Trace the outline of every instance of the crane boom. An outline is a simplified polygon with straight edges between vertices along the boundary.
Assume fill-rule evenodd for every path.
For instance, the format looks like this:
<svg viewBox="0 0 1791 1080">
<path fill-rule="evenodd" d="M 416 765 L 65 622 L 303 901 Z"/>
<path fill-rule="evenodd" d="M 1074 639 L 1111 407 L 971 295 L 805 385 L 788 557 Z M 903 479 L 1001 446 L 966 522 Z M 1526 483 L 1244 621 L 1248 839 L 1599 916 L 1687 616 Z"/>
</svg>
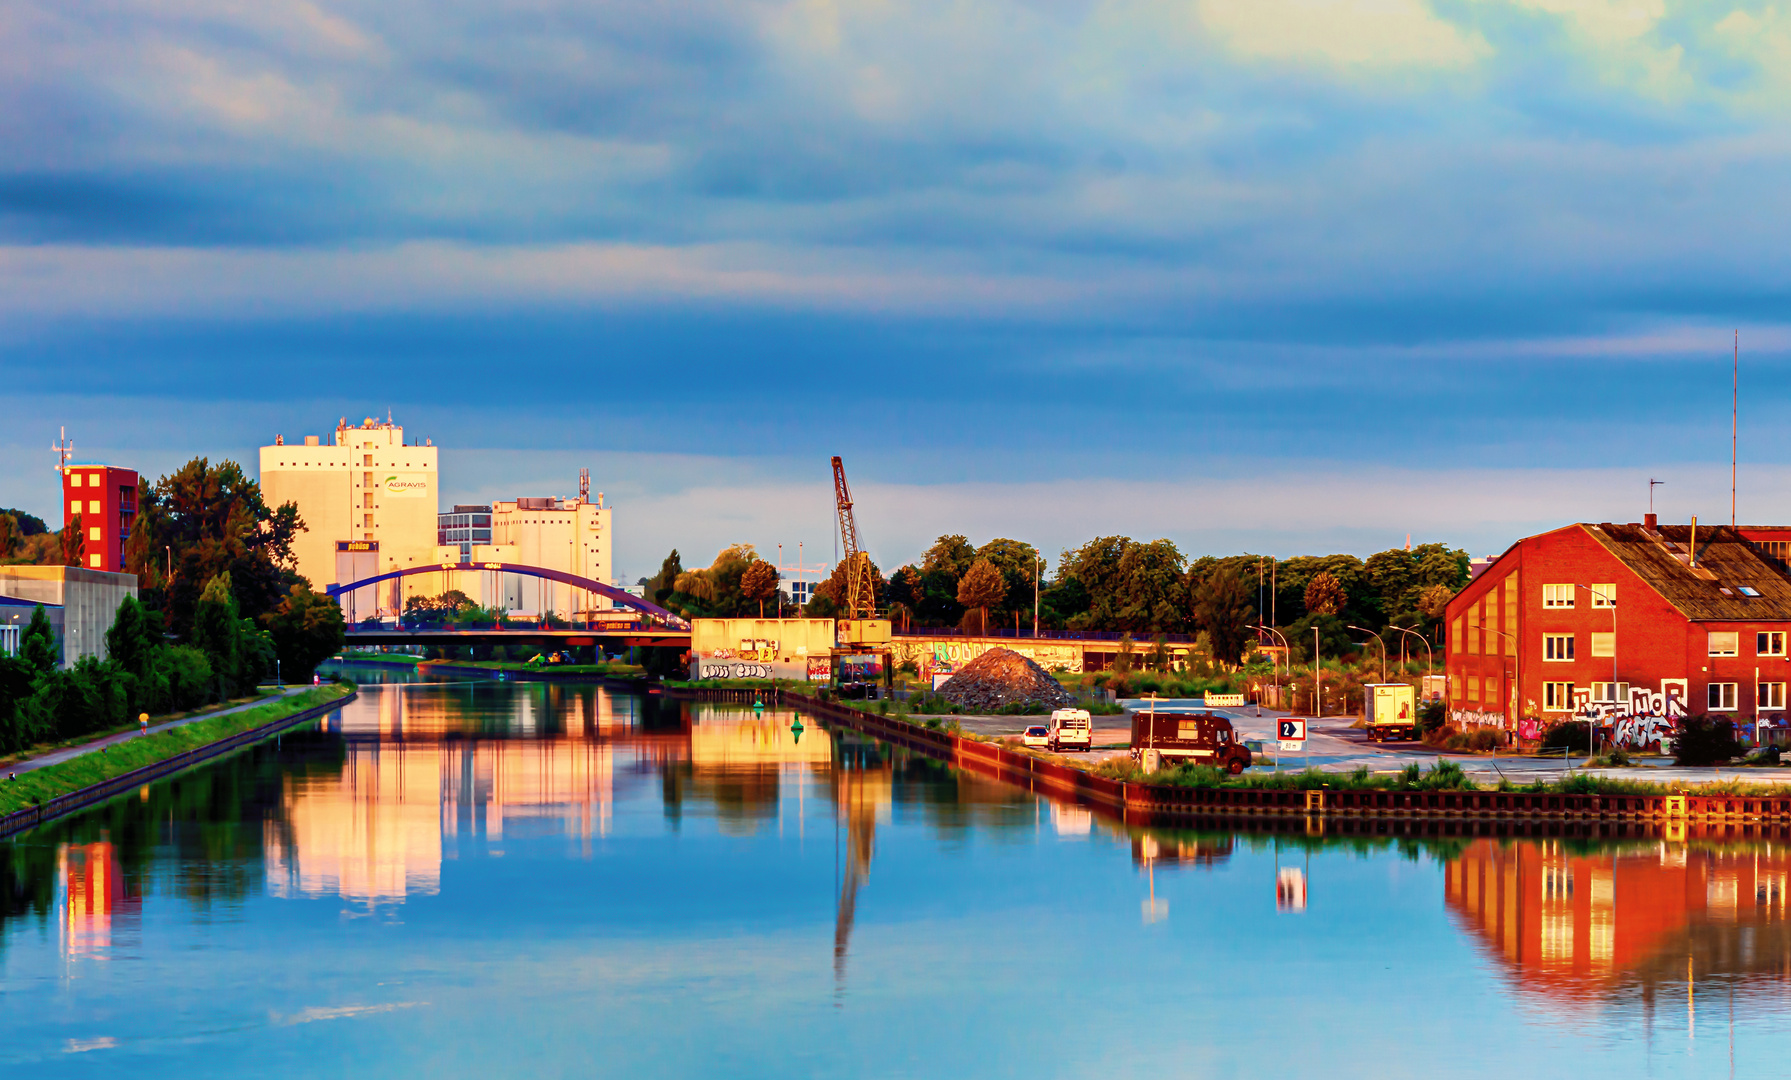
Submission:
<svg viewBox="0 0 1791 1080">
<path fill-rule="evenodd" d="M 850 619 L 869 619 L 875 615 L 875 584 L 868 554 L 861 549 L 853 511 L 853 503 L 840 456 L 833 456 L 832 463 L 846 583 L 843 617 Z"/>
</svg>

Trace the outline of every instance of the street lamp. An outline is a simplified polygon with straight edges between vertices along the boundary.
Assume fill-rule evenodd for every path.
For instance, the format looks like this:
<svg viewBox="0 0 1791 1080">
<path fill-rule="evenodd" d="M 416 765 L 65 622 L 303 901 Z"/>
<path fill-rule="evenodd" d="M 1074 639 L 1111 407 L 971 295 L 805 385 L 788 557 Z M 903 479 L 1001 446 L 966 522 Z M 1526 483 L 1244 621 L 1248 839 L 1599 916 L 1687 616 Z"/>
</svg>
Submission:
<svg viewBox="0 0 1791 1080">
<path fill-rule="evenodd" d="M 1427 674 L 1433 673 L 1433 659 L 1430 642 L 1422 635 L 1416 632 L 1393 624 L 1389 628 L 1411 636 L 1417 636 L 1427 649 Z"/>
<path fill-rule="evenodd" d="M 1034 579 L 1035 583 L 1035 611 L 1033 633 L 1034 640 L 1038 639 L 1039 627 L 1041 569 L 1047 560 L 1035 555 Z"/>
<path fill-rule="evenodd" d="M 1384 684 L 1387 680 L 1387 652 L 1384 640 L 1381 635 L 1370 630 L 1357 626 L 1351 625 L 1347 628 L 1371 634 L 1380 644 L 1383 655 L 1382 678 Z"/>
<path fill-rule="evenodd" d="M 1284 656 L 1291 658 L 1291 647 L 1285 635 L 1275 627 L 1262 624 L 1255 624 L 1253 628 L 1261 632 L 1265 631 L 1279 638 L 1285 651 Z M 1281 684 L 1279 670 L 1277 667 L 1277 679 L 1276 683 L 1277 693 L 1277 705 L 1281 704 L 1281 695 L 1280 690 Z"/>
<path fill-rule="evenodd" d="M 1514 660 L 1510 691 L 1507 696 L 1511 704 L 1513 726 L 1517 721 L 1517 693 L 1516 686 L 1518 674 L 1517 664 L 1521 662 L 1520 651 L 1517 646 L 1517 640 L 1514 636 L 1490 627 L 1481 627 L 1485 632 L 1495 634 L 1511 643 L 1511 650 Z M 1501 659 L 1501 676 L 1504 672 L 1503 657 Z"/>
</svg>

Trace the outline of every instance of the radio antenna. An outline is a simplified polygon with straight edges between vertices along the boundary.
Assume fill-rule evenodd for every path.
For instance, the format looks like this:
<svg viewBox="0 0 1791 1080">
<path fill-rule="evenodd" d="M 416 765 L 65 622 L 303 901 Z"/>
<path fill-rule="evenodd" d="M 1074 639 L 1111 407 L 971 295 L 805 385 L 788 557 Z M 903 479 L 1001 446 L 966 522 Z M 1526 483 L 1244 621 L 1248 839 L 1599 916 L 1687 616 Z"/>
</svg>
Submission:
<svg viewBox="0 0 1791 1080">
<path fill-rule="evenodd" d="M 1739 332 L 1737 327 L 1735 331 L 1734 344 L 1732 382 L 1732 474 L 1731 478 L 1732 528 L 1736 527 L 1736 484 L 1738 453 L 1738 347 Z"/>
</svg>

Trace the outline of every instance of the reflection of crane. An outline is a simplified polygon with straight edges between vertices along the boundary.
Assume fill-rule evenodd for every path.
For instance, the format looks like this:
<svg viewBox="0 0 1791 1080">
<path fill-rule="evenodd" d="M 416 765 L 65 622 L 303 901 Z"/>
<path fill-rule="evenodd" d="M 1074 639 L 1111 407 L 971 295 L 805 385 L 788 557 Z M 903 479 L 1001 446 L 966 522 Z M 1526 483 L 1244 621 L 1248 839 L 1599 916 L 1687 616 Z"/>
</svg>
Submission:
<svg viewBox="0 0 1791 1080">
<path fill-rule="evenodd" d="M 869 557 L 860 547 L 853 509 L 853 503 L 840 457 L 834 456 L 832 460 L 845 575 L 846 592 L 842 617 L 849 619 L 868 619 L 875 615 L 875 581 Z"/>
<path fill-rule="evenodd" d="M 875 799 L 867 784 L 868 774 L 860 769 L 839 769 L 835 774 L 835 792 L 836 810 L 843 803 L 846 815 L 847 835 L 846 861 L 840 876 L 840 893 L 837 907 L 834 958 L 836 989 L 843 991 L 848 944 L 854 921 L 857 894 L 868 875 L 873 856 L 877 807 Z"/>
</svg>

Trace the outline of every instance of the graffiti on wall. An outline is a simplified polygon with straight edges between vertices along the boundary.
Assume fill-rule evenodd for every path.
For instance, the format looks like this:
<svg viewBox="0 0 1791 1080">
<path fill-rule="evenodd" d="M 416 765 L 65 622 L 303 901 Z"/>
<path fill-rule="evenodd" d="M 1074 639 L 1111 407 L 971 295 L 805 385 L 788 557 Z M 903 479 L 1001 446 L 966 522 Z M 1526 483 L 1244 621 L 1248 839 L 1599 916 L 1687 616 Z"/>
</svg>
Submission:
<svg viewBox="0 0 1791 1080">
<path fill-rule="evenodd" d="M 891 644 L 895 664 L 913 663 L 917 671 L 926 674 L 936 671 L 955 671 L 992 648 L 1008 648 L 1050 670 L 1061 667 L 1067 672 L 1080 674 L 1083 670 L 1083 653 L 1080 645 L 990 641 L 974 639 L 898 639 Z"/>
<path fill-rule="evenodd" d="M 699 657 L 694 660 L 695 678 L 699 680 L 714 679 L 770 679 L 774 677 L 771 664 L 756 662 L 718 660 L 706 657 Z"/>
<path fill-rule="evenodd" d="M 1665 716 L 1634 715 L 1621 717 L 1616 721 L 1613 731 L 1613 740 L 1620 745 L 1641 749 L 1663 746 L 1666 740 L 1670 740 L 1676 729 L 1676 719 Z"/>
<path fill-rule="evenodd" d="M 1464 709 L 1451 711 L 1449 715 L 1449 722 L 1458 727 L 1483 726 L 1492 726 L 1503 727 L 1505 723 L 1505 717 L 1503 713 L 1495 712 L 1484 712 Z"/>
</svg>

